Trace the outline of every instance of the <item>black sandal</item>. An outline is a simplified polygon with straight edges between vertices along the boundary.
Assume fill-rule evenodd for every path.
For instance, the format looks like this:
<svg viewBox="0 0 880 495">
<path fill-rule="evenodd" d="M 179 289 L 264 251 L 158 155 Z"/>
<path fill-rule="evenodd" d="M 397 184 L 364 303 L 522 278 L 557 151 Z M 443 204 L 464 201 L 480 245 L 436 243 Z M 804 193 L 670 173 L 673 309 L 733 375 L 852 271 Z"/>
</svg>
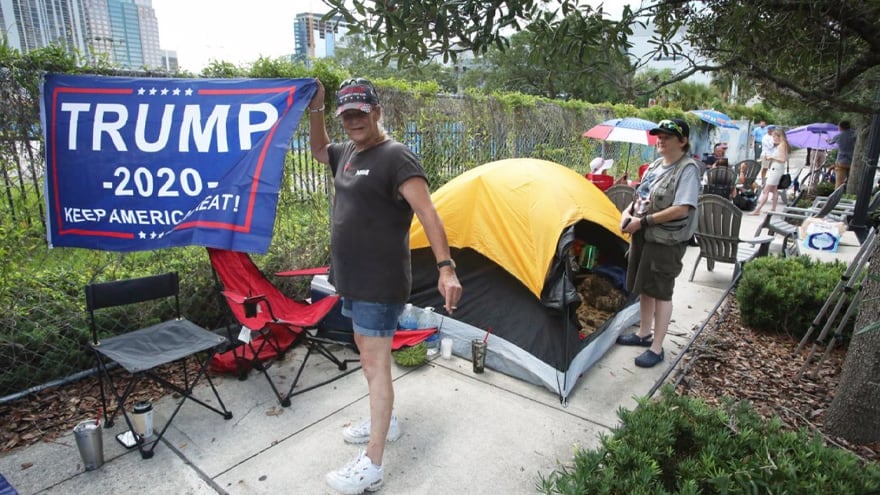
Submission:
<svg viewBox="0 0 880 495">
<path fill-rule="evenodd" d="M 653 340 L 652 335 L 645 337 L 639 337 L 636 332 L 631 334 L 621 335 L 617 337 L 616 343 L 622 345 L 636 346 L 651 347 Z"/>
<path fill-rule="evenodd" d="M 658 364 L 664 360 L 664 352 L 665 351 L 661 350 L 660 354 L 655 354 L 652 350 L 648 349 L 635 359 L 635 365 L 639 367 L 648 368 L 652 367 Z"/>
</svg>

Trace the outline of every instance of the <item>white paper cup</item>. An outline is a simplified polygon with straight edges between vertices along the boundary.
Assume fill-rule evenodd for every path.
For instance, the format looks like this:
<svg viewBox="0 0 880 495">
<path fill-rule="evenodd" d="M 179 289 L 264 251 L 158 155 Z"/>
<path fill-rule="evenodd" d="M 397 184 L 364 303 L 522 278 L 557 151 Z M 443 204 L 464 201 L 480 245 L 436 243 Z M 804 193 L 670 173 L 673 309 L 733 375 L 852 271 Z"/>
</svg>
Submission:
<svg viewBox="0 0 880 495">
<path fill-rule="evenodd" d="M 454 339 L 447 337 L 441 339 L 440 348 L 441 356 L 445 359 L 451 359 L 452 356 L 453 340 Z"/>
</svg>

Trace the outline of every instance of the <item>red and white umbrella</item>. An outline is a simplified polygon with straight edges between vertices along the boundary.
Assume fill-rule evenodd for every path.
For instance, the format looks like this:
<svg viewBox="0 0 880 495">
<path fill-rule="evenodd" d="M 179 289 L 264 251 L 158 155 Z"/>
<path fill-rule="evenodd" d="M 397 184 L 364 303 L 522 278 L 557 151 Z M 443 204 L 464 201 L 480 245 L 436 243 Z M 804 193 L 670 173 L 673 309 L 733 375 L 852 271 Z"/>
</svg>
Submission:
<svg viewBox="0 0 880 495">
<path fill-rule="evenodd" d="M 657 140 L 656 136 L 649 135 L 648 131 L 657 127 L 656 123 L 643 119 L 631 117 L 607 120 L 593 127 L 584 133 L 582 137 L 588 137 L 605 141 L 614 141 L 655 146 Z"/>
</svg>

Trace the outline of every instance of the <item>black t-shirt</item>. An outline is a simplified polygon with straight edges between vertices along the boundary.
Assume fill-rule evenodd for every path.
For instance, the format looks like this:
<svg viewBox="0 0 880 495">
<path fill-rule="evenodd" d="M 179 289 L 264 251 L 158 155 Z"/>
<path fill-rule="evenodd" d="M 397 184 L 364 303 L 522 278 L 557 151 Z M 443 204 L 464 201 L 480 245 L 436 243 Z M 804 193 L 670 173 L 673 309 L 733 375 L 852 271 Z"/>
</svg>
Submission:
<svg viewBox="0 0 880 495">
<path fill-rule="evenodd" d="M 329 160 L 334 177 L 335 195 L 331 224 L 331 269 L 336 290 L 343 297 L 377 303 L 403 303 L 408 300 L 411 288 L 411 263 L 409 243 L 409 231 L 413 216 L 412 208 L 399 193 L 399 186 L 412 177 L 420 177 L 427 180 L 423 169 L 414 153 L 402 143 L 389 139 L 377 146 L 358 152 L 352 142 L 333 144 L 328 148 Z"/>
</svg>

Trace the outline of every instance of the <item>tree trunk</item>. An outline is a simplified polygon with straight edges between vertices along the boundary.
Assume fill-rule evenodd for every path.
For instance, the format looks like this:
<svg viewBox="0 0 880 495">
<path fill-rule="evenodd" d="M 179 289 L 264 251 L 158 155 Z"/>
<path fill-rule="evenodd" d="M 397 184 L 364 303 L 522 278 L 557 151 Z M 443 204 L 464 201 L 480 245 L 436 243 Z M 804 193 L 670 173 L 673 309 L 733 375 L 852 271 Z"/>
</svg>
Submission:
<svg viewBox="0 0 880 495">
<path fill-rule="evenodd" d="M 846 192 L 852 194 L 858 194 L 860 190 L 860 185 L 863 175 L 863 171 L 867 164 L 870 134 L 870 122 L 864 118 L 860 118 L 851 122 L 857 136 L 857 141 L 853 153 L 853 159 L 850 170 L 846 187 Z"/>
<path fill-rule="evenodd" d="M 825 419 L 825 425 L 828 433 L 841 437 L 854 444 L 865 444 L 880 441 L 880 322 L 880 268 L 878 254 L 880 246 L 878 242 L 870 261 L 862 290 L 862 300 L 856 320 L 854 333 L 845 360 L 839 385 Z"/>
</svg>

